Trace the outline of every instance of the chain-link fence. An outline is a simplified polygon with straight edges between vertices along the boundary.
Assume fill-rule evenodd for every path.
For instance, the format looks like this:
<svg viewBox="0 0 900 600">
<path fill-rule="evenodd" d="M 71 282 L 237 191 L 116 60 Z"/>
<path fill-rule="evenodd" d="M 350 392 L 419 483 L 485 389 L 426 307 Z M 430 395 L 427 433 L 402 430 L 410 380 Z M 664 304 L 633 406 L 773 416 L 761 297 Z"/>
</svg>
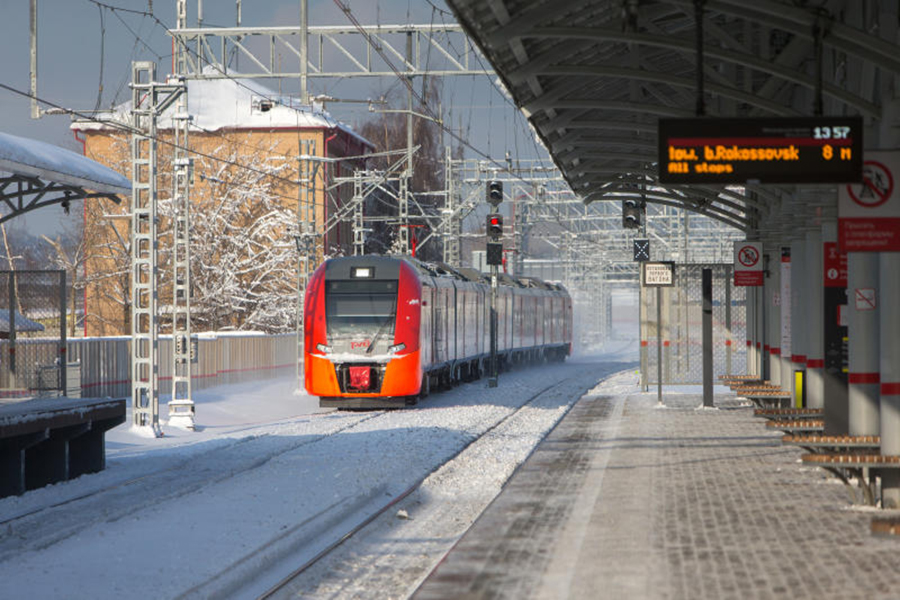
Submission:
<svg viewBox="0 0 900 600">
<path fill-rule="evenodd" d="M 66 375 L 65 353 L 66 309 L 66 282 L 65 271 L 0 271 L 0 399 L 55 395 L 61 395 L 65 389 Z"/>
<path fill-rule="evenodd" d="M 711 269 L 713 277 L 713 357 L 714 381 L 721 375 L 742 374 L 746 372 L 746 348 L 743 342 L 746 337 L 746 299 L 745 288 L 732 286 L 732 265 L 714 264 L 675 265 L 674 286 L 661 288 L 643 287 L 641 293 L 642 384 L 646 386 L 658 384 L 658 361 L 662 359 L 662 384 L 702 384 L 703 355 L 702 340 L 702 272 L 705 267 Z M 657 289 L 661 300 L 658 322 L 657 315 Z M 661 354 L 657 349 L 661 345 Z"/>
</svg>

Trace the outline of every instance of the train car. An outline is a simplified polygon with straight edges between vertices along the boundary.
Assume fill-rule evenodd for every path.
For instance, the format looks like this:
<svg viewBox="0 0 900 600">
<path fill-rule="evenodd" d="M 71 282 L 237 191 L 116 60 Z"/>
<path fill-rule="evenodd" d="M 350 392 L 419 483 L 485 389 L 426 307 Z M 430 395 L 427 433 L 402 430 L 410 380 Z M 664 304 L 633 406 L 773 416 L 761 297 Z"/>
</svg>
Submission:
<svg viewBox="0 0 900 600">
<path fill-rule="evenodd" d="M 448 387 L 456 383 L 476 379 L 488 370 L 490 355 L 490 284 L 482 274 L 470 269 L 455 270 L 443 264 L 424 263 L 408 257 L 360 256 L 329 259 L 309 279 L 304 306 L 304 349 L 305 387 L 308 393 L 320 397 L 320 406 L 351 409 L 396 407 L 414 404 L 432 389 Z M 498 287 L 498 356 L 501 369 L 528 361 L 562 361 L 571 351 L 572 327 L 572 302 L 564 287 L 529 278 L 518 278 L 502 275 Z"/>
</svg>

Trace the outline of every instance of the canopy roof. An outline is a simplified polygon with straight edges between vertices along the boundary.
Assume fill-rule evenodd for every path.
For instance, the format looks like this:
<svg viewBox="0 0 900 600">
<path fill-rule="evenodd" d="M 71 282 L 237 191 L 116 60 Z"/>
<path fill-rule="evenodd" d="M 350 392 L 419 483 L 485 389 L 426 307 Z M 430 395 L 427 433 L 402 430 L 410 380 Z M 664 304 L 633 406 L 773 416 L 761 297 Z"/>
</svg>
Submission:
<svg viewBox="0 0 900 600">
<path fill-rule="evenodd" d="M 67 209 L 71 201 L 96 197 L 108 197 L 119 203 L 118 195 L 131 193 L 131 181 L 111 169 L 81 155 L 47 143 L 8 134 L 0 133 L 0 205 L 6 209 L 0 215 L 0 223 L 30 211 L 53 204 L 59 204 Z"/>
<path fill-rule="evenodd" d="M 717 117 L 810 116 L 816 114 L 865 117 L 867 149 L 896 142 L 880 138 L 883 115 L 897 88 L 900 59 L 898 44 L 898 3 L 894 0 L 810 0 L 703 0 L 447 0 L 463 27 L 493 65 L 518 107 L 527 117 L 574 191 L 587 202 L 631 198 L 684 207 L 748 231 L 794 188 L 783 186 L 659 185 L 657 178 L 657 120 L 662 117 L 693 117 L 698 113 L 697 24 L 698 7 L 702 7 L 703 45 L 704 115 Z"/>
</svg>

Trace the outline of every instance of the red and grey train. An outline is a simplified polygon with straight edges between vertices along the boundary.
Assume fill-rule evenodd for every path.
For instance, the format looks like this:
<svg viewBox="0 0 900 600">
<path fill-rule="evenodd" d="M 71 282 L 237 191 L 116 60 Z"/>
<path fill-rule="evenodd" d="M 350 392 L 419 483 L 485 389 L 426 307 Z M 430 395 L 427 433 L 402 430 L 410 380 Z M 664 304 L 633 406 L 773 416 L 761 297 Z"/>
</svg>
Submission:
<svg viewBox="0 0 900 600">
<path fill-rule="evenodd" d="M 355 408 L 384 408 L 413 404 L 435 387 L 446 387 L 456 382 L 475 379 L 489 369 L 490 341 L 489 334 L 490 284 L 481 273 L 470 269 L 456 270 L 441 264 L 424 263 L 408 257 L 357 256 L 328 259 L 313 274 L 306 289 L 304 322 L 305 386 L 308 393 L 319 397 L 322 407 Z M 569 294 L 560 286 L 529 278 L 500 277 L 497 298 L 498 330 L 498 355 L 501 366 L 537 360 L 562 361 L 571 351 L 572 327 L 572 303 Z"/>
</svg>

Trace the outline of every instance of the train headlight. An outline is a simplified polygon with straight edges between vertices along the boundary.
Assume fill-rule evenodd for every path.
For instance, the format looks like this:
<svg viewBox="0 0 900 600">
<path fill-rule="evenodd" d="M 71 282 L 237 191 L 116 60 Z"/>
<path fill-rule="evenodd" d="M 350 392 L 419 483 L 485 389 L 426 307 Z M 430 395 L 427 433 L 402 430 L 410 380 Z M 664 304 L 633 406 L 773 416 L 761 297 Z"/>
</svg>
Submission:
<svg viewBox="0 0 900 600">
<path fill-rule="evenodd" d="M 327 354 L 332 352 L 332 347 L 329 346 L 324 344 L 319 343 L 317 344 L 316 345 L 316 349 L 322 352 Z"/>
<path fill-rule="evenodd" d="M 405 343 L 401 343 L 389 347 L 388 349 L 388 353 L 391 354 L 395 354 L 405 349 L 406 348 Z"/>
</svg>

